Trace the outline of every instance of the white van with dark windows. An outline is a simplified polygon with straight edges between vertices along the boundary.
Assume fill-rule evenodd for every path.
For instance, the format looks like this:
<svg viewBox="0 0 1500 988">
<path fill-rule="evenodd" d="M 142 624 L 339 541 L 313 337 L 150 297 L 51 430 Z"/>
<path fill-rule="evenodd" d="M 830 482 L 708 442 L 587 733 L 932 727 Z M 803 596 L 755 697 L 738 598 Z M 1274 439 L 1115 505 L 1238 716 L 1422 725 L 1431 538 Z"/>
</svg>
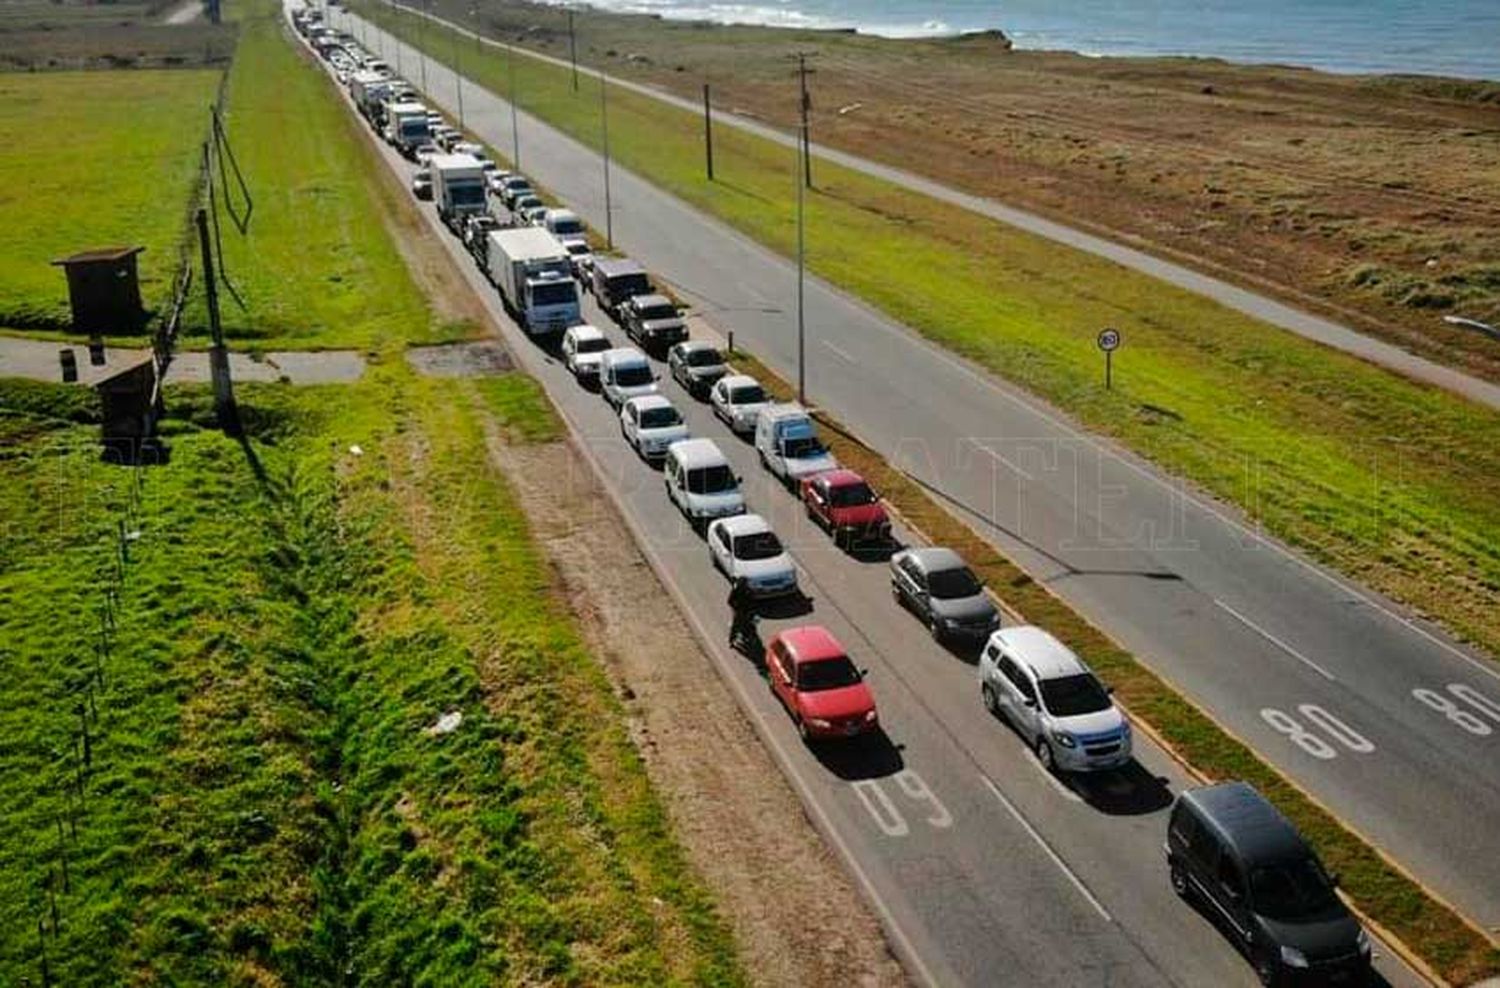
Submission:
<svg viewBox="0 0 1500 988">
<path fill-rule="evenodd" d="M 837 468 L 837 462 L 818 437 L 812 418 L 802 406 L 795 404 L 771 405 L 760 412 L 756 419 L 755 446 L 762 466 L 791 489 L 797 489 L 802 478 Z"/>
<path fill-rule="evenodd" d="M 740 478 L 718 446 L 710 439 L 696 438 L 676 442 L 669 446 L 663 465 L 664 481 L 669 497 L 696 530 L 701 530 L 713 519 L 742 514 L 746 510 Z"/>
</svg>

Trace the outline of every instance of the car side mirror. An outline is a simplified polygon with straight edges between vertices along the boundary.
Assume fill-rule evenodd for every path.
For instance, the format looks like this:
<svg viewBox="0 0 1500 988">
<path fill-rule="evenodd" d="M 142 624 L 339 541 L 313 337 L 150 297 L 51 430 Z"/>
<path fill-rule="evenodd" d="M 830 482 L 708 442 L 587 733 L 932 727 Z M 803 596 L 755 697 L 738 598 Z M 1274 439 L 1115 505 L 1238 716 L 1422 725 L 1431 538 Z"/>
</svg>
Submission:
<svg viewBox="0 0 1500 988">
<path fill-rule="evenodd" d="M 1105 686 L 1105 691 L 1107 695 L 1114 695 L 1116 689 L 1112 686 Z"/>
<path fill-rule="evenodd" d="M 1023 698 L 1023 704 L 1025 707 L 1033 709 L 1037 707 L 1037 700 L 1034 698 Z"/>
<path fill-rule="evenodd" d="M 863 679 L 869 676 L 869 668 L 860 668 L 859 670 L 860 678 Z"/>
<path fill-rule="evenodd" d="M 1341 875 L 1337 872 L 1330 872 L 1328 876 L 1329 882 L 1332 887 L 1336 888 L 1340 887 L 1341 881 Z"/>
</svg>

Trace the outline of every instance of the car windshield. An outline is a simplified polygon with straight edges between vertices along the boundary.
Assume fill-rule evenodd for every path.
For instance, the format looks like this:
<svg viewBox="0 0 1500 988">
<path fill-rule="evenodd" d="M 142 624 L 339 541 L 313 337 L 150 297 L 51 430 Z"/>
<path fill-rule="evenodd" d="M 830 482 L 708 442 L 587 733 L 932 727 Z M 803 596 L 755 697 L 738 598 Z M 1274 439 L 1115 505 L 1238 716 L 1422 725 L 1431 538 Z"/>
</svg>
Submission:
<svg viewBox="0 0 1500 988">
<path fill-rule="evenodd" d="M 866 505 L 875 503 L 877 499 L 874 493 L 865 482 L 861 481 L 855 483 L 833 486 L 830 491 L 830 501 L 834 506 L 847 507 Z"/>
<path fill-rule="evenodd" d="M 565 245 L 569 253 L 573 255 L 582 255 L 590 253 L 590 247 L 586 242 L 580 241 L 574 241 Z"/>
<path fill-rule="evenodd" d="M 695 367 L 715 366 L 723 363 L 723 359 L 717 350 L 713 348 L 705 347 L 686 351 L 685 362 L 688 366 Z"/>
<path fill-rule="evenodd" d="M 1109 708 L 1111 704 L 1108 694 L 1092 674 L 1085 673 L 1041 681 L 1041 695 L 1047 711 L 1055 716 L 1066 717 L 1098 712 Z"/>
<path fill-rule="evenodd" d="M 800 691 L 817 691 L 852 686 L 860 681 L 860 674 L 851 661 L 844 655 L 833 658 L 804 663 L 798 665 L 797 686 Z"/>
<path fill-rule="evenodd" d="M 604 337 L 586 337 L 576 341 L 575 352 L 579 354 L 601 352 L 610 348 L 610 342 Z"/>
<path fill-rule="evenodd" d="M 640 386 L 652 383 L 653 377 L 650 367 L 644 364 L 637 364 L 617 368 L 614 375 L 615 384 L 626 387 Z"/>
<path fill-rule="evenodd" d="M 533 286 L 531 293 L 533 303 L 540 305 L 550 305 L 574 303 L 578 300 L 572 281 L 560 281 L 562 282 L 544 283 Z"/>
<path fill-rule="evenodd" d="M 566 220 L 558 220 L 553 225 L 553 232 L 560 235 L 571 234 L 580 234 L 584 232 L 583 227 L 581 222 L 575 219 L 568 219 Z"/>
<path fill-rule="evenodd" d="M 678 315 L 676 309 L 670 305 L 656 305 L 644 307 L 639 310 L 639 317 L 643 320 L 658 320 L 673 319 Z"/>
<path fill-rule="evenodd" d="M 643 409 L 640 416 L 640 427 L 645 428 L 667 428 L 682 424 L 682 419 L 676 408 L 669 406 L 660 406 Z"/>
<path fill-rule="evenodd" d="M 825 451 L 824 447 L 816 437 L 808 437 L 790 438 L 783 442 L 784 457 L 792 459 L 802 459 L 816 457 L 822 455 Z"/>
<path fill-rule="evenodd" d="M 711 494 L 732 491 L 737 487 L 735 476 L 727 463 L 713 466 L 687 470 L 687 485 L 689 492 L 697 494 Z"/>
<path fill-rule="evenodd" d="M 514 194 L 526 193 L 531 191 L 531 187 L 525 179 L 512 178 L 506 181 L 505 187 Z"/>
<path fill-rule="evenodd" d="M 758 385 L 750 385 L 733 388 L 730 392 L 730 402 L 735 405 L 765 403 L 766 399 L 763 389 Z"/>
<path fill-rule="evenodd" d="M 481 185 L 462 184 L 449 186 L 449 194 L 454 205 L 483 205 L 485 201 L 485 192 Z"/>
<path fill-rule="evenodd" d="M 769 559 L 781 555 L 783 550 L 778 538 L 774 533 L 767 531 L 741 536 L 734 539 L 733 548 L 735 558 L 750 561 Z"/>
<path fill-rule="evenodd" d="M 1253 900 L 1256 911 L 1272 919 L 1297 920 L 1323 913 L 1336 901 L 1332 886 L 1318 861 L 1310 856 L 1301 859 L 1284 861 L 1253 869 L 1250 876 Z"/>
<path fill-rule="evenodd" d="M 515 205 L 516 210 L 524 212 L 540 207 L 542 205 L 539 199 L 532 196 L 522 196 L 516 200 Z"/>
<path fill-rule="evenodd" d="M 960 567 L 955 569 L 942 570 L 931 573 L 929 577 L 929 592 L 931 596 L 940 599 L 953 599 L 971 597 L 980 593 L 982 588 L 979 582 L 967 567 Z"/>
<path fill-rule="evenodd" d="M 643 273 L 638 272 L 629 274 L 613 276 L 607 279 L 607 290 L 618 299 L 622 299 L 650 292 L 652 287 L 648 277 Z"/>
</svg>

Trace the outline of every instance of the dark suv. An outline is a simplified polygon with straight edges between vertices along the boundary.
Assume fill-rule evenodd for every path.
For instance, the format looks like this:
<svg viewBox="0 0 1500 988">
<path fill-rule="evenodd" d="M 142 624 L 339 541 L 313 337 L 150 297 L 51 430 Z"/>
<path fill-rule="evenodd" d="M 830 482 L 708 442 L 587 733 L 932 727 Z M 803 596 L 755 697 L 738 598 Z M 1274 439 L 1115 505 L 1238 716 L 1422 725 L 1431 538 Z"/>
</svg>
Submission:
<svg viewBox="0 0 1500 988">
<path fill-rule="evenodd" d="M 1368 984 L 1371 952 L 1368 936 L 1335 892 L 1335 881 L 1292 825 L 1248 783 L 1230 782 L 1182 792 L 1173 806 L 1165 849 L 1173 888 L 1181 898 L 1200 900 L 1210 914 L 1250 959 L 1262 984 L 1270 986 L 1360 986 Z"/>
<path fill-rule="evenodd" d="M 688 333 L 686 326 L 676 306 L 667 297 L 657 294 L 634 295 L 621 306 L 619 318 L 628 335 L 643 348 L 659 352 L 667 347 L 687 339 Z"/>
</svg>

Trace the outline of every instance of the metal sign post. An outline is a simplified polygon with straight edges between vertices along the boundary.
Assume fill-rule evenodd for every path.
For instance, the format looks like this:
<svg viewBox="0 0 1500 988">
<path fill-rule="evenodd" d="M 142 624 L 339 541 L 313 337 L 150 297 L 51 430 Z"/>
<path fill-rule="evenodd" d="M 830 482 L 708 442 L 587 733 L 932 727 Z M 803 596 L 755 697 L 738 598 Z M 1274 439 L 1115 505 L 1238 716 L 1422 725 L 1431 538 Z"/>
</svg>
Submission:
<svg viewBox="0 0 1500 988">
<path fill-rule="evenodd" d="M 1097 345 L 1105 354 L 1105 382 L 1107 390 L 1112 389 L 1112 353 L 1119 348 L 1122 342 L 1122 337 L 1118 330 L 1111 328 L 1106 328 L 1100 332 L 1097 338 Z"/>
</svg>

